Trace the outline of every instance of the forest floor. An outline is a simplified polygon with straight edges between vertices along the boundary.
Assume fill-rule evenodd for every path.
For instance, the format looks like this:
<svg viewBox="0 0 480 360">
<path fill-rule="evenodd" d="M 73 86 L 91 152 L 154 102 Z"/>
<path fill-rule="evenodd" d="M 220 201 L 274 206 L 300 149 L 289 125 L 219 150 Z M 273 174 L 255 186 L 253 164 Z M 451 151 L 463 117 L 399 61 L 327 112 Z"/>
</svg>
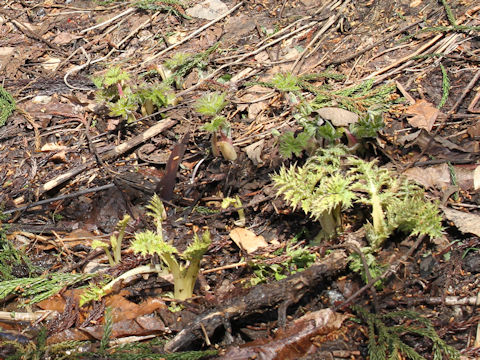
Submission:
<svg viewBox="0 0 480 360">
<path fill-rule="evenodd" d="M 480 357 L 479 292 L 480 237 L 478 156 L 480 149 L 480 6 L 474 0 L 338 0 L 179 1 L 7 0 L 0 10 L 0 202 L 3 207 L 0 261 L 0 359 L 224 359 L 471 358 Z M 195 235 L 211 234 L 208 247 L 179 263 L 192 269 L 201 258 L 193 296 L 178 300 L 179 278 L 158 270 L 167 257 L 155 247 L 162 237 L 168 245 L 185 252 Z M 348 179 L 356 168 L 351 201 L 333 202 L 331 189 L 318 196 L 323 183 L 338 178 Z M 284 192 L 276 175 L 287 169 L 306 169 L 309 163 L 321 168 L 317 179 L 311 180 L 315 170 L 287 179 Z M 399 190 L 407 180 L 422 200 L 409 207 L 399 204 L 411 194 Z M 372 241 L 372 230 L 383 215 L 383 227 L 392 230 L 378 242 Z M 326 148 L 347 150 L 320 166 Z M 333 234 L 322 220 L 329 211 L 337 216 Z M 150 203 L 154 192 L 161 197 L 166 211 Z M 139 233 L 155 240 L 138 250 Z M 354 161 L 374 169 L 365 177 Z M 379 182 L 377 197 L 364 185 Z M 427 218 L 422 203 L 437 209 Z M 311 181 L 310 193 L 294 201 Z M 339 165 L 332 171 L 326 169 L 340 158 Z"/>
</svg>

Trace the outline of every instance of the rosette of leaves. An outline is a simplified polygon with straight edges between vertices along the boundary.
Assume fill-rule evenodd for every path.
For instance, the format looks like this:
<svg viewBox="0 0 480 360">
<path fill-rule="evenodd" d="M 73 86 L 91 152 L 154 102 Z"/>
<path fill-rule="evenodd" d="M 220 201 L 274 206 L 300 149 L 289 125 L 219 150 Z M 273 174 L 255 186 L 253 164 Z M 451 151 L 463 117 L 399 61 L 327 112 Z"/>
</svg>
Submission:
<svg viewBox="0 0 480 360">
<path fill-rule="evenodd" d="M 143 83 L 138 86 L 131 80 L 130 75 L 119 67 L 113 67 L 107 71 L 104 76 L 93 78 L 93 82 L 98 87 L 97 98 L 101 101 L 103 101 L 110 111 L 110 116 L 121 117 L 129 123 L 136 121 L 135 114 L 140 108 L 143 115 L 151 115 L 155 110 L 175 103 L 176 99 L 174 92 L 166 83 Z"/>
<path fill-rule="evenodd" d="M 378 132 L 384 127 L 382 114 L 399 100 L 394 94 L 396 88 L 394 84 L 390 83 L 374 87 L 374 78 L 344 89 L 332 90 L 330 85 L 315 86 L 308 81 L 320 79 L 321 73 L 312 78 L 305 76 L 297 77 L 288 73 L 279 73 L 269 82 L 263 84 L 288 94 L 293 103 L 297 103 L 297 111 L 294 116 L 303 130 L 295 135 L 291 133 L 283 134 L 279 139 L 279 151 L 282 156 L 290 158 L 294 155 L 298 156 L 305 150 L 310 154 L 318 148 L 332 145 L 340 142 L 340 138 L 345 134 L 349 148 L 358 149 L 362 139 L 376 137 Z M 348 128 L 340 127 L 334 127 L 331 123 L 323 121 L 315 111 L 325 107 L 335 107 L 350 111 L 359 115 L 359 120 Z M 307 101 L 302 94 L 301 90 L 313 93 L 316 97 Z"/>
</svg>

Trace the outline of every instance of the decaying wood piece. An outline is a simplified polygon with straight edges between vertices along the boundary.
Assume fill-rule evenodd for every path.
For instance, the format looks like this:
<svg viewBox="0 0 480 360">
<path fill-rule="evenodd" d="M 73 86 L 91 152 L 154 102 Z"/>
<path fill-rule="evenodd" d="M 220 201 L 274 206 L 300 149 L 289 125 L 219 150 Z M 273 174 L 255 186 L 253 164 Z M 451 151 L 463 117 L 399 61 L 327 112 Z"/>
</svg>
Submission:
<svg viewBox="0 0 480 360">
<path fill-rule="evenodd" d="M 155 125 L 151 127 L 144 132 L 128 140 L 128 141 L 117 146 L 113 149 L 107 152 L 101 156 L 104 161 L 113 159 L 119 156 L 142 143 L 151 138 L 157 135 L 163 131 L 167 129 L 172 127 L 177 121 L 167 118 L 160 121 Z"/>
<path fill-rule="evenodd" d="M 330 254 L 321 264 L 315 265 L 304 271 L 295 274 L 289 277 L 277 282 L 266 284 L 258 285 L 252 288 L 248 294 L 231 299 L 224 305 L 199 315 L 193 322 L 177 334 L 171 341 L 166 344 L 165 349 L 170 352 L 182 350 L 188 347 L 193 341 L 203 338 L 203 330 L 209 338 L 218 327 L 229 321 L 250 315 L 280 305 L 281 310 L 287 308 L 281 304 L 290 304 L 298 302 L 306 293 L 316 288 L 330 276 L 345 268 L 346 264 L 346 254 L 342 251 L 335 251 Z"/>
</svg>

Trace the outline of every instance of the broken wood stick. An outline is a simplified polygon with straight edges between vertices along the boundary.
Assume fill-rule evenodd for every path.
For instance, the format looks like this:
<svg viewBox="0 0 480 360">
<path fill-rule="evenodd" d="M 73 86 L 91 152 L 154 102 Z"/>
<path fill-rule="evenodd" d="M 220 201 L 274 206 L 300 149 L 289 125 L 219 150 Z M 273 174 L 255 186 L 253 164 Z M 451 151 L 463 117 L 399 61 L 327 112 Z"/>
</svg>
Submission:
<svg viewBox="0 0 480 360">
<path fill-rule="evenodd" d="M 119 145 L 103 154 L 101 157 L 104 161 L 113 159 L 119 156 L 158 134 L 167 129 L 172 127 L 177 121 L 167 118 L 162 120 L 142 133 L 132 138 L 126 142 Z"/>
</svg>

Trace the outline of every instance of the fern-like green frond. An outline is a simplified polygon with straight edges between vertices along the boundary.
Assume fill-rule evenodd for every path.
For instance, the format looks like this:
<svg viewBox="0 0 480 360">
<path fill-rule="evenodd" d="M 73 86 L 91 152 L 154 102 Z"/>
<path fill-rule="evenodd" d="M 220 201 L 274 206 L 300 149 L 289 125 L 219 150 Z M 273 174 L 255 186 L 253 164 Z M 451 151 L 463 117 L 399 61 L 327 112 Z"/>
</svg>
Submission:
<svg viewBox="0 0 480 360">
<path fill-rule="evenodd" d="M 193 261 L 197 260 L 200 261 L 205 253 L 208 249 L 211 243 L 211 238 L 210 233 L 208 230 L 203 233 L 201 237 L 196 233 L 194 234 L 193 241 L 181 255 L 182 259 L 189 261 Z"/>
<path fill-rule="evenodd" d="M 82 306 L 92 301 L 99 301 L 106 295 L 106 291 L 104 288 L 94 284 L 90 284 L 80 296 L 79 302 L 79 306 Z"/>
<path fill-rule="evenodd" d="M 164 65 L 169 69 L 171 70 L 175 70 L 182 66 L 186 64 L 188 60 L 192 58 L 193 55 L 188 53 L 180 52 L 175 52 L 171 58 L 165 61 Z"/>
<path fill-rule="evenodd" d="M 110 68 L 105 75 L 103 79 L 103 84 L 105 87 L 109 87 L 122 81 L 126 81 L 130 79 L 130 76 L 126 71 L 122 70 L 119 66 L 115 66 L 115 67 Z"/>
<path fill-rule="evenodd" d="M 338 208 L 344 210 L 350 207 L 356 197 L 355 193 L 351 189 L 352 180 L 349 178 L 344 177 L 340 174 L 336 174 L 321 182 L 313 192 L 313 197 L 311 197 L 309 212 L 313 218 L 318 219 L 326 213 L 331 213 Z"/>
<path fill-rule="evenodd" d="M 10 115 L 12 114 L 16 107 L 16 103 L 12 95 L 7 91 L 0 85 L 0 126 L 3 126 Z"/>
<path fill-rule="evenodd" d="M 54 295 L 59 292 L 64 288 L 92 278 L 97 274 L 78 274 L 54 273 L 47 276 L 43 276 L 35 278 L 21 278 L 10 280 L 0 281 L 0 300 L 11 294 L 16 294 L 25 297 L 33 296 L 28 303 L 36 303 L 46 299 Z"/>
<path fill-rule="evenodd" d="M 147 231 L 135 234 L 135 238 L 131 245 L 131 248 L 135 253 L 139 253 L 144 256 L 146 255 L 161 254 L 174 254 L 178 253 L 177 249 L 173 245 L 168 244 L 164 241 L 162 236 L 151 231 L 147 229 Z"/>
<path fill-rule="evenodd" d="M 403 311 L 393 312 L 382 315 L 371 314 L 357 305 L 351 307 L 368 325 L 368 347 L 370 358 L 375 360 L 396 359 L 404 357 L 413 360 L 425 360 L 425 358 L 403 341 L 402 337 L 409 334 L 427 338 L 432 342 L 433 359 L 438 360 L 444 359 L 455 360 L 460 359 L 460 353 L 454 348 L 446 343 L 440 338 L 429 320 L 416 313 L 409 311 Z M 394 321 L 401 322 L 405 317 L 408 321 L 409 325 L 397 324 L 390 324 Z M 388 319 L 389 325 L 385 324 Z"/>
<path fill-rule="evenodd" d="M 272 86 L 278 90 L 280 91 L 287 92 L 293 92 L 301 90 L 299 85 L 300 79 L 291 73 L 277 73 L 273 78 L 271 81 Z"/>
<path fill-rule="evenodd" d="M 167 215 L 162 201 L 158 195 L 156 194 L 155 193 L 150 201 L 150 203 L 145 207 L 151 211 L 146 213 L 150 216 L 153 218 L 157 221 L 163 221 L 167 219 Z"/>
</svg>

